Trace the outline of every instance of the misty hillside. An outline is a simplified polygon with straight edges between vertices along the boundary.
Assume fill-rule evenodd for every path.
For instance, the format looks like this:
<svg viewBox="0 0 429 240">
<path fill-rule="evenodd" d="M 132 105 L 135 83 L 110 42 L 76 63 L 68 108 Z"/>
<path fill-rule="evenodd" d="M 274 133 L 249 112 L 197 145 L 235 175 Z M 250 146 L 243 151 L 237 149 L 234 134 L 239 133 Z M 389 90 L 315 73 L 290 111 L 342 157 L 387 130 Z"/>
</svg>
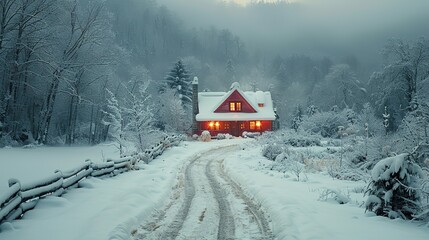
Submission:
<svg viewBox="0 0 429 240">
<path fill-rule="evenodd" d="M 429 0 L 76 0 L 0 0 L 0 239 L 36 239 L 286 239 L 427 239 L 429 229 Z"/>
</svg>

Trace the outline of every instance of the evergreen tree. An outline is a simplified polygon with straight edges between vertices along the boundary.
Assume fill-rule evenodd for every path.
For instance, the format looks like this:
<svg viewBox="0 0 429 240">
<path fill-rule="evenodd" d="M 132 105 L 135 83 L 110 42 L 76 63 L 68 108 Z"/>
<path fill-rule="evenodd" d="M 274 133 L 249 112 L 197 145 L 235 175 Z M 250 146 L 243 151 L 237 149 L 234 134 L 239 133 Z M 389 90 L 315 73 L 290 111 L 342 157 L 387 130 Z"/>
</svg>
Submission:
<svg viewBox="0 0 429 240">
<path fill-rule="evenodd" d="M 233 63 L 233 62 L 230 58 L 227 62 L 225 74 L 225 79 L 227 82 L 228 83 L 234 82 L 235 80 L 235 69 Z"/>
<path fill-rule="evenodd" d="M 167 83 L 168 88 L 176 90 L 175 91 L 175 95 L 178 96 L 181 101 L 183 106 L 185 107 L 191 103 L 192 99 L 192 89 L 190 75 L 189 73 L 182 62 L 182 60 L 178 60 L 175 64 L 174 66 L 168 74 L 165 79 L 166 85 Z"/>
<path fill-rule="evenodd" d="M 303 113 L 302 109 L 300 105 L 297 105 L 295 109 L 292 121 L 292 128 L 296 131 L 297 131 L 303 120 Z"/>
<path fill-rule="evenodd" d="M 419 206 L 418 206 L 422 196 L 418 184 L 420 179 L 424 178 L 423 171 L 413 160 L 409 154 L 403 154 L 387 158 L 380 161 L 375 165 L 371 173 L 370 183 L 365 193 L 368 197 L 365 206 L 367 211 L 371 211 L 380 216 L 386 216 L 392 218 L 396 218 L 411 219 L 418 212 Z"/>
</svg>

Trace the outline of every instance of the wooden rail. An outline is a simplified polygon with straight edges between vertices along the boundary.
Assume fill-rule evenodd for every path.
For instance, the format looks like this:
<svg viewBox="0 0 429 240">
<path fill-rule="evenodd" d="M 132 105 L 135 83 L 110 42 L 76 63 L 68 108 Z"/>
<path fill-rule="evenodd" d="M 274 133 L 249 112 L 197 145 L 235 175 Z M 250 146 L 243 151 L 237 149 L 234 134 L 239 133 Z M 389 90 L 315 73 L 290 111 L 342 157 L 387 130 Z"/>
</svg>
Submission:
<svg viewBox="0 0 429 240">
<path fill-rule="evenodd" d="M 4 193 L 0 194 L 0 223 L 7 222 L 23 217 L 24 213 L 34 208 L 39 200 L 46 196 L 60 196 L 69 189 L 78 187 L 78 183 L 84 179 L 91 177 L 112 177 L 135 168 L 136 164 L 140 161 L 148 163 L 164 152 L 169 147 L 178 145 L 183 138 L 174 135 L 164 137 L 162 141 L 150 148 L 145 150 L 143 153 L 135 154 L 114 160 L 110 159 L 102 163 L 94 163 L 87 159 L 82 165 L 69 172 L 62 172 L 57 169 L 53 175 L 43 179 L 26 184 L 21 184 L 18 179 L 9 179 L 9 189 Z"/>
</svg>

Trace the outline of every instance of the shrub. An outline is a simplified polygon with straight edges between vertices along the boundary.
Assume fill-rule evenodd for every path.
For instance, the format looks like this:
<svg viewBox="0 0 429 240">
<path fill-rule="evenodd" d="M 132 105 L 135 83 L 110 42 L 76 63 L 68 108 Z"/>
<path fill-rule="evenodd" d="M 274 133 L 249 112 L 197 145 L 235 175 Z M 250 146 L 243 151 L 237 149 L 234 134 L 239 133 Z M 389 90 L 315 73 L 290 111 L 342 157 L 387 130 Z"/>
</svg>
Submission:
<svg viewBox="0 0 429 240">
<path fill-rule="evenodd" d="M 374 167 L 371 173 L 371 181 L 366 192 L 368 196 L 365 206 L 366 206 L 366 210 L 373 211 L 376 215 L 389 217 L 390 218 L 396 218 L 411 219 L 414 213 L 416 213 L 418 208 L 418 204 L 421 197 L 420 192 L 417 185 L 420 178 L 423 178 L 423 173 L 420 167 L 416 164 L 412 162 L 408 154 L 402 154 L 397 156 L 386 158 L 378 162 Z"/>
<path fill-rule="evenodd" d="M 343 111 L 339 112 L 330 111 L 328 112 L 324 112 L 318 113 L 308 117 L 305 117 L 301 125 L 302 129 L 310 133 L 319 134 L 323 137 L 339 137 L 339 127 L 343 125 L 347 130 L 350 123 L 348 120 L 348 115 L 347 111 Z"/>
<path fill-rule="evenodd" d="M 209 131 L 206 130 L 202 132 L 201 137 L 200 136 L 201 141 L 206 142 L 212 141 L 211 140 L 211 136 Z"/>
<path fill-rule="evenodd" d="M 282 147 L 279 145 L 274 143 L 274 144 L 265 145 L 262 150 L 262 152 L 263 156 L 264 156 L 270 160 L 274 161 L 278 155 L 282 153 L 283 151 Z"/>
<path fill-rule="evenodd" d="M 261 135 L 261 133 L 259 132 L 248 132 L 244 131 L 242 134 L 242 137 L 245 138 L 255 138 Z"/>
</svg>

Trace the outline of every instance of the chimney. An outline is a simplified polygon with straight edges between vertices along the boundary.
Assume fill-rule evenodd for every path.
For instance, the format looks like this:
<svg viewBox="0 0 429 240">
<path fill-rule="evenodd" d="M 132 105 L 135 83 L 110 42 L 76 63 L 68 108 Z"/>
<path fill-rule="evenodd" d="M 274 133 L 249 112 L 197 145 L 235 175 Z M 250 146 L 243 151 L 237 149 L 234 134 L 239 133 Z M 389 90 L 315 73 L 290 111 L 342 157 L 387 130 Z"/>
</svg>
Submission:
<svg viewBox="0 0 429 240">
<path fill-rule="evenodd" d="M 197 134 L 199 129 L 198 128 L 198 124 L 196 120 L 196 116 L 199 112 L 198 103 L 198 77 L 194 77 L 193 81 L 192 82 L 192 107 L 193 113 L 192 130 L 192 134 Z"/>
</svg>

